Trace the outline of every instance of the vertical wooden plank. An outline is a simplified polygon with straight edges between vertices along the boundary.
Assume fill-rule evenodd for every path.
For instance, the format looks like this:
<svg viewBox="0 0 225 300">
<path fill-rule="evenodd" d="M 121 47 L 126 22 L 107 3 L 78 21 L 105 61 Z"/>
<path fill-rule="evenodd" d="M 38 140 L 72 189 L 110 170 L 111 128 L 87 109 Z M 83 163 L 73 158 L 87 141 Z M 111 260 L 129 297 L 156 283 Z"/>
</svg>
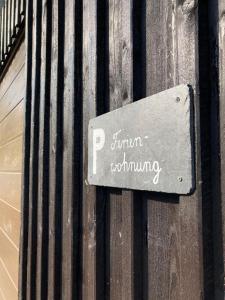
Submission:
<svg viewBox="0 0 225 300">
<path fill-rule="evenodd" d="M 215 278 L 215 299 L 223 299 L 225 288 L 225 279 L 224 275 L 225 265 L 225 224 L 224 220 L 225 216 L 225 188 L 224 184 L 225 176 L 225 143 L 224 139 L 225 133 L 225 106 L 224 102 L 225 96 L 225 34 L 224 27 L 225 29 L 225 0 L 220 0 L 216 1 L 210 1 L 211 31 L 210 33 L 212 37 L 211 46 L 212 69 L 213 71 L 211 80 L 212 80 L 213 91 L 212 98 L 214 101 L 212 107 L 214 115 L 215 126 L 219 126 L 214 129 L 214 137 L 217 129 L 217 140 L 215 139 L 215 144 L 218 148 L 215 149 L 214 169 L 217 173 L 217 177 L 214 172 L 214 187 L 217 193 L 214 202 L 214 230 L 215 240 L 214 244 Z M 215 81 L 216 75 L 219 82 Z M 219 74 L 216 74 L 217 70 Z"/>
<path fill-rule="evenodd" d="M 37 286 L 36 295 L 37 299 L 47 299 L 48 285 L 48 228 L 49 223 L 48 219 L 49 215 L 49 120 L 50 98 L 50 82 L 51 60 L 51 2 L 44 0 L 42 2 L 42 25 L 41 48 L 41 70 L 40 78 L 41 82 L 40 103 L 40 113 L 39 122 L 40 126 L 39 135 L 39 167 L 38 204 L 38 224 L 37 247 L 37 269 L 36 282 Z"/>
<path fill-rule="evenodd" d="M 8 12 L 7 3 L 5 3 L 4 8 L 4 59 L 3 57 L 4 61 L 7 55 L 7 34 L 8 30 L 7 21 L 7 16 Z"/>
<path fill-rule="evenodd" d="M 11 45 L 11 14 L 12 0 L 8 0 L 8 51 L 10 51 Z"/>
<path fill-rule="evenodd" d="M 0 59 L 2 64 L 2 60 L 4 51 L 4 7 L 2 7 L 1 10 L 2 17 L 1 20 L 1 54 Z"/>
<path fill-rule="evenodd" d="M 110 299 L 134 299 L 133 288 L 134 275 L 133 262 L 133 193 L 129 191 L 124 191 L 110 190 L 109 198 L 110 204 L 110 292 Z M 110 102 L 109 106 L 111 111 L 112 110 L 132 102 L 133 98 L 133 46 L 132 33 L 133 25 L 132 23 L 133 1 L 115 0 L 117 1 L 109 1 L 109 72 Z"/>
<path fill-rule="evenodd" d="M 146 72 L 147 75 L 146 80 L 147 96 L 153 94 L 178 84 L 185 83 L 191 83 L 194 89 L 196 116 L 196 156 L 197 188 L 195 194 L 189 197 L 180 197 L 180 199 L 172 195 L 156 195 L 146 194 L 145 198 L 148 206 L 148 267 L 149 281 L 148 297 L 155 299 L 199 299 L 203 297 L 203 278 L 201 213 L 202 215 L 201 204 L 202 199 L 201 190 L 201 176 L 199 114 L 198 81 L 198 62 L 197 58 L 198 48 L 198 38 L 197 34 L 198 28 L 197 5 L 193 0 L 189 6 L 186 2 L 178 3 L 171 0 L 154 2 L 147 0 L 146 7 L 146 45 L 147 49 L 146 62 L 147 67 Z M 195 268 L 190 272 L 190 269 L 194 264 Z"/>
<path fill-rule="evenodd" d="M 82 157 L 81 136 L 82 103 L 81 86 L 82 67 L 81 52 L 82 18 L 82 12 L 81 1 L 77 0 L 75 1 L 65 1 L 65 32 L 64 49 L 64 80 L 63 135 L 64 146 L 63 151 L 63 202 L 62 215 L 63 221 L 62 234 L 63 238 L 62 253 L 62 295 L 67 299 L 78 299 L 81 293 L 80 286 L 81 275 L 80 271 L 81 259 L 78 255 L 80 254 L 80 213 L 82 188 L 81 175 L 81 161 Z"/>
<path fill-rule="evenodd" d="M 90 299 L 96 300 L 96 231 L 96 217 L 95 213 L 96 199 L 96 188 L 92 186 L 88 186 L 86 181 L 87 177 L 88 159 L 87 142 L 88 144 L 88 123 L 90 119 L 96 116 L 97 110 L 97 93 L 96 89 L 97 85 L 97 9 L 97 0 L 90 1 L 88 0 L 84 0 L 83 3 L 83 177 L 83 203 L 82 207 L 83 229 L 83 239 L 82 243 L 83 259 L 82 265 L 83 279 L 82 295 L 83 299 L 92 300 Z"/>
<path fill-rule="evenodd" d="M 15 0 L 15 4 L 16 2 L 15 7 L 15 24 L 17 28 L 17 32 L 18 30 L 18 29 L 20 21 L 19 15 L 20 5 L 20 0 Z"/>
<path fill-rule="evenodd" d="M 55 261 L 55 224 L 55 201 L 56 193 L 55 188 L 56 176 L 55 172 L 56 168 L 56 138 L 57 132 L 56 128 L 57 124 L 56 113 L 57 86 L 57 74 L 58 52 L 57 40 L 58 36 L 58 24 L 57 20 L 58 12 L 58 5 L 57 1 L 52 1 L 52 51 L 51 74 L 50 101 L 50 129 L 51 133 L 50 138 L 50 142 L 49 173 L 49 181 L 50 185 L 49 196 L 49 249 L 48 268 L 49 272 L 48 285 L 48 299 L 55 299 L 55 274 L 56 270 Z"/>
<path fill-rule="evenodd" d="M 2 51 L 1 62 L 3 62 L 5 57 L 4 58 L 5 51 L 4 53 L 5 49 L 5 6 L 3 6 L 2 9 L 2 16 L 3 14 L 2 21 Z"/>
<path fill-rule="evenodd" d="M 31 116 L 32 82 L 31 80 L 32 76 L 32 63 L 33 51 L 32 47 L 33 21 L 33 3 L 29 1 L 26 7 L 26 68 L 26 95 L 24 125 L 24 145 L 23 150 L 24 154 L 23 161 L 23 174 L 22 193 L 21 210 L 22 214 L 21 221 L 20 249 L 20 256 L 19 279 L 19 299 L 27 300 L 27 278 L 28 248 L 29 224 L 29 217 L 30 219 L 29 210 L 29 202 L 30 168 L 30 145 L 31 123 Z"/>
<path fill-rule="evenodd" d="M 1 62 L 2 52 L 2 17 L 3 19 L 2 12 L 2 6 L 0 9 L 0 60 Z M 0 62 L 0 66 L 1 68 L 1 64 Z"/>
<path fill-rule="evenodd" d="M 11 27 L 12 41 L 14 37 L 15 18 L 15 0 L 12 0 L 11 13 Z"/>
<path fill-rule="evenodd" d="M 7 40 L 6 38 L 7 44 L 7 52 L 9 51 L 10 37 L 10 21 L 9 23 L 10 19 L 10 0 L 8 1 L 6 1 L 7 11 L 7 21 L 6 19 L 7 27 Z"/>
<path fill-rule="evenodd" d="M 63 25 L 64 19 L 64 2 L 56 0 L 52 2 L 53 11 L 52 9 L 52 43 L 51 82 L 50 107 L 50 174 L 49 173 L 50 181 L 50 190 L 49 199 L 50 203 L 49 210 L 49 269 L 48 292 L 48 299 L 55 299 L 60 297 L 62 289 L 62 276 L 61 272 L 62 256 L 62 247 L 61 236 L 62 222 L 61 218 L 62 202 L 62 170 L 63 166 L 62 157 L 63 149 L 62 151 L 63 143 L 63 103 L 64 73 L 63 67 L 64 43 L 64 29 Z"/>
<path fill-rule="evenodd" d="M 38 0 L 34 2 L 33 11 L 33 38 L 32 45 L 33 43 L 32 62 L 32 98 L 31 102 L 32 106 L 31 115 L 31 134 L 30 141 L 31 139 L 30 158 L 30 182 L 29 199 L 30 203 L 29 208 L 30 209 L 29 214 L 29 229 L 28 252 L 28 257 L 27 270 L 28 274 L 27 279 L 27 298 L 30 299 L 30 298 L 35 299 L 36 291 L 36 283 L 37 261 L 37 221 L 38 199 L 38 185 L 39 163 L 39 114 L 40 106 L 39 108 L 40 100 L 40 73 L 41 51 L 40 45 L 41 37 L 41 2 Z"/>
<path fill-rule="evenodd" d="M 16 34 L 16 1 L 18 0 L 13 0 L 13 5 L 12 18 L 12 22 L 13 34 L 13 38 L 15 38 Z"/>
</svg>

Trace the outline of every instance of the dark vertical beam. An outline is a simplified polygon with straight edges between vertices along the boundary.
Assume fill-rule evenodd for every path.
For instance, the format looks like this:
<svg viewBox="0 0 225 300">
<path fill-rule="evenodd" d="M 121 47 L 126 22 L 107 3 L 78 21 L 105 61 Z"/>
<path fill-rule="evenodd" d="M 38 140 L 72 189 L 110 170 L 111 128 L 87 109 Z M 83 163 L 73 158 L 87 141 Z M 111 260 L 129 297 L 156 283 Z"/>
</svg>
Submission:
<svg viewBox="0 0 225 300">
<path fill-rule="evenodd" d="M 36 294 L 37 299 L 47 299 L 48 285 L 48 238 L 49 222 L 48 218 L 49 214 L 49 134 L 50 136 L 49 127 L 50 105 L 50 88 L 51 66 L 51 21 L 51 13 L 52 9 L 51 5 L 51 1 L 43 0 L 42 3 L 42 24 L 41 47 L 41 56 L 40 85 L 41 83 L 40 92 L 40 107 L 39 122 L 40 126 L 39 137 L 39 167 L 38 198 L 38 221 L 37 228 L 38 226 L 37 243 L 37 255 Z"/>
<path fill-rule="evenodd" d="M 41 49 L 40 45 L 41 41 L 41 20 L 42 4 L 38 0 L 34 2 L 33 11 L 33 30 L 32 43 L 33 47 L 32 52 L 32 86 L 31 84 L 32 91 L 31 106 L 32 104 L 31 113 L 31 126 L 30 141 L 31 145 L 30 150 L 30 170 L 29 203 L 29 231 L 28 248 L 27 277 L 27 299 L 36 299 L 36 283 L 37 261 L 37 226 L 38 218 L 37 220 L 38 202 L 38 188 L 39 180 L 38 176 L 39 172 L 39 134 L 40 126 L 39 122 L 40 100 L 40 78 L 41 56 Z"/>
<path fill-rule="evenodd" d="M 224 30 L 225 24 L 225 1 L 223 0 L 210 1 L 209 9 L 210 23 L 211 49 L 211 78 L 212 92 L 211 96 L 212 100 L 212 123 L 213 151 L 212 164 L 214 199 L 213 197 L 214 210 L 213 214 L 214 226 L 214 263 L 215 285 L 215 293 L 214 298 L 219 300 L 224 298 L 225 284 L 224 276 L 225 264 L 225 224 L 224 220 L 225 210 L 225 188 L 224 184 L 225 176 L 225 143 L 224 139 L 225 125 L 225 107 L 224 103 L 225 95 L 225 67 L 224 69 L 225 61 L 225 34 Z"/>
<path fill-rule="evenodd" d="M 49 201 L 50 201 L 49 208 L 49 264 L 48 299 L 56 299 L 60 297 L 62 289 L 62 227 L 62 204 L 63 160 L 63 100 L 64 78 L 64 64 L 63 60 L 64 50 L 64 24 L 65 20 L 64 1 L 53 0 L 52 3 L 52 42 L 51 81 L 50 104 L 50 154 L 49 152 L 50 168 L 49 178 L 50 182 Z"/>
<path fill-rule="evenodd" d="M 177 2 L 169 1 L 146 1 L 146 64 L 147 68 L 146 87 L 147 96 L 181 83 L 192 84 L 194 91 L 194 100 L 196 123 L 196 191 L 192 196 L 179 198 L 173 195 L 148 194 L 144 197 L 148 207 L 148 297 L 154 299 L 200 299 L 203 295 L 202 227 L 202 204 L 200 130 L 198 75 L 198 18 L 196 2 L 186 3 L 186 1 Z"/>
<path fill-rule="evenodd" d="M 0 32 L 0 65 L 1 67 L 1 63 L 2 51 L 2 33 L 3 35 L 2 28 L 2 23 L 3 15 L 2 14 L 3 10 L 1 6 L 0 11 L 0 29 L 1 27 Z"/>
<path fill-rule="evenodd" d="M 3 58 L 5 61 L 7 54 L 7 33 L 8 29 L 7 22 L 7 16 L 8 12 L 7 3 L 5 3 L 4 8 L 4 28 L 3 26 L 4 32 L 4 53 Z"/>
<path fill-rule="evenodd" d="M 26 60 L 26 90 L 25 115 L 24 122 L 25 126 L 24 131 L 24 143 L 23 173 L 22 199 L 21 208 L 22 213 L 21 220 L 20 250 L 20 257 L 19 280 L 19 299 L 27 300 L 27 274 L 28 252 L 28 244 L 29 222 L 29 210 L 30 212 L 29 205 L 30 199 L 29 195 L 30 175 L 30 152 L 31 120 L 31 110 L 32 88 L 32 65 L 33 49 L 32 45 L 33 25 L 33 5 L 32 1 L 28 1 L 26 8 L 26 53 L 27 51 Z"/>
</svg>

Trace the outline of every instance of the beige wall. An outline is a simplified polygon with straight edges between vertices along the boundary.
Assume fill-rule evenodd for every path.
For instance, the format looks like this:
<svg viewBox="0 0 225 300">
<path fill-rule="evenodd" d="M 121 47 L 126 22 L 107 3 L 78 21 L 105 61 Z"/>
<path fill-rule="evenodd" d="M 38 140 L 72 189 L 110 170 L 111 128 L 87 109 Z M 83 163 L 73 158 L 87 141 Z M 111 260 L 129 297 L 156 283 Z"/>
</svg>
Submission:
<svg viewBox="0 0 225 300">
<path fill-rule="evenodd" d="M 20 220 L 21 184 L 22 160 L 23 121 L 24 98 L 25 88 L 25 73 L 24 69 L 25 57 L 25 48 L 23 43 L 20 47 L 11 64 L 0 85 L 0 300 L 13 300 L 18 298 L 18 278 L 19 256 Z"/>
</svg>

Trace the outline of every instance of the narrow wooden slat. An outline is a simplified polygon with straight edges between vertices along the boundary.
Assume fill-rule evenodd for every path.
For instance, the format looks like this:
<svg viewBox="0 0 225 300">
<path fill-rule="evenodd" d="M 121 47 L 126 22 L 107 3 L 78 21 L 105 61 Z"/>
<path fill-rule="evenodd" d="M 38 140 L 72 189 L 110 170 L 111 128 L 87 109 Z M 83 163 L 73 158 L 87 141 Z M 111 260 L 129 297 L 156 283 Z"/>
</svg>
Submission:
<svg viewBox="0 0 225 300">
<path fill-rule="evenodd" d="M 39 132 L 40 88 L 40 75 L 41 53 L 40 43 L 41 39 L 41 3 L 39 0 L 35 0 L 33 8 L 33 34 L 32 71 L 32 94 L 31 105 L 32 103 L 31 120 L 32 120 L 30 141 L 31 145 L 30 150 L 30 174 L 29 182 L 30 180 L 29 193 L 29 228 L 28 251 L 27 274 L 27 299 L 33 299 L 36 294 L 36 283 L 37 261 L 37 219 L 38 197 L 38 185 L 39 163 Z"/>
<path fill-rule="evenodd" d="M 15 19 L 15 0 L 12 0 L 11 7 L 11 25 L 10 23 L 11 29 L 11 34 L 12 44 L 14 40 L 14 35 Z"/>
<path fill-rule="evenodd" d="M 1 62 L 2 52 L 2 36 L 3 32 L 2 27 L 2 20 L 3 16 L 2 13 L 3 11 L 1 6 L 0 8 L 0 60 Z"/>
<path fill-rule="evenodd" d="M 16 36 L 16 1 L 18 0 L 13 0 L 13 4 L 12 17 L 12 36 L 14 40 Z"/>
<path fill-rule="evenodd" d="M 83 283 L 83 287 L 82 294 L 84 299 L 91 300 L 91 299 L 96 300 L 96 243 L 96 217 L 95 213 L 96 197 L 96 191 L 95 187 L 91 187 L 86 185 L 85 181 L 87 177 L 88 157 L 87 147 L 88 139 L 88 125 L 89 119 L 95 117 L 97 112 L 97 93 L 96 89 L 97 83 L 96 84 L 97 68 L 97 38 L 97 1 L 83 0 L 83 39 L 84 43 L 83 54 L 83 126 L 83 177 L 83 211 L 82 215 L 83 219 L 83 243 L 82 241 L 83 257 L 82 271 L 83 277 L 82 279 Z"/>
<path fill-rule="evenodd" d="M 24 128 L 24 140 L 23 173 L 22 193 L 21 210 L 21 224 L 20 247 L 20 256 L 19 279 L 19 299 L 27 300 L 28 277 L 27 266 L 29 260 L 28 254 L 28 250 L 30 231 L 29 225 L 30 223 L 29 218 L 30 220 L 30 197 L 29 193 L 30 187 L 30 150 L 31 146 L 30 142 L 31 128 L 31 116 L 32 108 L 31 110 L 32 88 L 31 90 L 32 82 L 32 66 L 33 49 L 32 45 L 33 37 L 33 1 L 28 1 L 26 8 L 26 35 L 27 39 L 26 48 L 26 93 L 25 112 L 24 117 L 25 121 Z"/>
<path fill-rule="evenodd" d="M 4 7 L 2 7 L 1 10 L 1 51 L 0 56 L 1 54 L 0 59 L 2 63 L 2 61 L 4 50 Z"/>
<path fill-rule="evenodd" d="M 60 26 L 65 28 L 61 34 L 61 38 L 65 37 L 63 50 L 59 45 L 59 50 L 62 56 L 64 50 L 64 70 L 68 70 L 64 74 L 64 79 L 61 77 L 61 90 L 63 86 L 64 81 L 64 106 L 63 110 L 64 114 L 63 119 L 63 134 L 64 138 L 63 165 L 63 210 L 62 214 L 63 222 L 62 237 L 63 235 L 62 256 L 62 296 L 69 300 L 77 299 L 78 292 L 78 277 L 76 276 L 78 267 L 77 261 L 73 259 L 79 251 L 78 225 L 80 193 L 79 182 L 79 160 L 75 160 L 74 151 L 76 151 L 76 157 L 80 157 L 78 142 L 80 142 L 76 137 L 80 135 L 74 133 L 75 131 L 79 132 L 79 127 L 75 128 L 75 122 L 74 117 L 80 119 L 79 112 L 80 106 L 75 107 L 75 94 L 75 89 L 74 85 L 75 79 L 75 20 L 76 16 L 75 11 L 78 5 L 78 1 L 65 1 L 65 13 L 61 17 Z M 77 147 L 74 146 L 75 138 Z M 62 6 L 62 14 L 64 8 Z M 74 190 L 74 183 L 76 187 Z"/>
<path fill-rule="evenodd" d="M 5 3 L 6 7 L 6 12 L 7 10 L 6 15 L 6 54 L 9 50 L 9 33 L 10 35 L 9 30 L 9 25 L 10 9 L 10 1 L 6 1 Z"/>
<path fill-rule="evenodd" d="M 225 34 L 224 30 L 225 22 L 225 0 L 214 1 L 209 0 L 210 5 L 209 12 L 211 19 L 210 25 L 211 47 L 211 58 L 212 72 L 211 76 L 212 92 L 212 115 L 214 127 L 212 127 L 213 142 L 212 146 L 214 155 L 212 164 L 213 168 L 213 188 L 215 194 L 213 200 L 214 208 L 213 206 L 214 238 L 214 264 L 215 290 L 214 299 L 223 299 L 225 288 L 225 279 L 224 275 L 225 265 L 225 189 L 224 181 L 225 179 L 225 142 L 224 138 L 225 134 L 225 107 L 224 103 L 225 93 Z"/>
<path fill-rule="evenodd" d="M 50 115 L 50 161 L 49 172 L 50 170 L 49 178 L 50 182 L 49 201 L 50 201 L 49 208 L 49 263 L 48 298 L 53 300 L 61 296 L 61 274 L 62 246 L 60 238 L 61 236 L 61 223 L 62 179 L 62 137 L 61 132 L 63 127 L 62 122 L 63 107 L 62 106 L 63 100 L 62 94 L 63 90 L 58 78 L 62 79 L 61 77 L 63 73 L 62 65 L 63 61 L 63 56 L 61 56 L 59 61 L 59 42 L 63 43 L 60 37 L 61 33 L 63 38 L 62 26 L 59 30 L 59 18 L 61 13 L 58 9 L 64 4 L 61 4 L 56 0 L 52 1 L 52 51 L 51 71 L 50 108 L 51 106 Z"/>
<path fill-rule="evenodd" d="M 16 2 L 15 17 L 15 24 L 17 28 L 16 31 L 17 34 L 18 30 L 18 29 L 20 25 L 20 0 L 15 0 Z"/>
<path fill-rule="evenodd" d="M 7 7 L 7 3 L 5 3 L 4 10 L 4 53 L 3 57 L 4 61 L 7 55 L 7 30 L 8 32 L 7 19 L 8 11 Z"/>
<path fill-rule="evenodd" d="M 49 138 L 48 140 L 49 132 L 49 86 L 50 78 L 49 74 L 50 70 L 51 56 L 48 55 L 51 51 L 51 45 L 49 41 L 51 37 L 51 24 L 49 27 L 49 16 L 51 16 L 51 7 L 49 2 L 42 0 L 42 27 L 41 46 L 42 44 L 41 53 L 41 77 L 40 110 L 40 115 L 39 122 L 40 126 L 39 139 L 39 174 L 38 197 L 38 229 L 37 252 L 37 273 L 36 282 L 37 286 L 36 295 L 37 299 L 47 299 L 48 285 L 48 219 L 49 207 L 48 209 L 49 201 L 49 173 L 48 169 L 49 165 L 48 163 L 49 159 Z"/>
<path fill-rule="evenodd" d="M 133 260 L 133 193 L 128 191 L 121 192 L 112 190 L 110 192 L 110 276 L 110 299 L 134 299 L 133 283 L 134 279 Z M 113 110 L 123 105 L 130 103 L 133 99 L 133 46 L 132 33 L 133 25 L 132 23 L 133 1 L 128 1 L 119 0 L 115 1 L 109 1 L 109 64 L 110 110 Z"/>
<path fill-rule="evenodd" d="M 7 24 L 8 28 L 7 39 L 8 51 L 10 51 L 11 43 L 11 6 L 12 0 L 8 0 L 7 2 L 8 8 L 8 13 L 7 20 L 8 26 Z"/>
</svg>

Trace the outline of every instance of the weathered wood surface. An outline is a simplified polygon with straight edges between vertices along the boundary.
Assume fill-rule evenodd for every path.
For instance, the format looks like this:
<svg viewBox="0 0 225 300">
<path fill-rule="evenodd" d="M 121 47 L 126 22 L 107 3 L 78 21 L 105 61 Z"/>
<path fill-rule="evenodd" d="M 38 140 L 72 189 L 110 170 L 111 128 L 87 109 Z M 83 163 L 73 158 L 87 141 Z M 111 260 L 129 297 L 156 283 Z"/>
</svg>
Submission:
<svg viewBox="0 0 225 300">
<path fill-rule="evenodd" d="M 210 50 L 211 70 L 210 77 L 212 86 L 212 90 L 211 94 L 212 98 L 211 115 L 212 121 L 211 132 L 213 141 L 212 144 L 212 167 L 213 189 L 213 222 L 214 228 L 213 237 L 214 265 L 215 289 L 215 299 L 224 299 L 225 283 L 224 275 L 225 265 L 225 184 L 224 186 L 225 177 L 225 105 L 224 101 L 225 97 L 225 33 L 224 29 L 225 27 L 225 0 L 218 0 L 216 1 L 209 1 L 210 5 L 210 33 L 211 37 Z"/>
<path fill-rule="evenodd" d="M 210 298 L 208 286 L 214 285 L 213 271 L 204 264 L 214 256 L 207 254 L 210 246 L 207 239 L 212 233 L 209 185 L 212 181 L 207 176 L 209 169 L 208 154 L 201 148 L 210 149 L 210 139 L 205 139 L 206 131 L 200 129 L 210 127 L 209 108 L 209 99 L 198 95 L 206 95 L 206 85 L 201 78 L 205 72 L 200 67 L 207 58 L 201 47 L 209 44 L 198 33 L 205 20 L 200 12 L 208 10 L 208 3 L 199 5 L 197 1 L 149 0 L 70 1 L 66 0 L 41 1 L 35 0 L 27 4 L 27 86 L 23 199 L 23 223 L 21 241 L 20 299 L 82 299 L 87 300 L 110 299 L 172 299 L 176 300 Z M 196 165 L 196 191 L 192 196 L 181 197 L 171 194 L 134 192 L 118 189 L 89 187 L 86 182 L 88 164 L 87 143 L 88 123 L 91 118 L 182 83 L 194 86 Z M 202 205 L 207 209 L 203 213 Z"/>
<path fill-rule="evenodd" d="M 161 196 L 148 194 L 143 197 L 147 201 L 148 237 L 148 285 L 149 296 L 153 299 L 201 299 L 204 290 L 203 283 L 202 240 L 201 216 L 202 212 L 201 207 L 202 202 L 201 179 L 201 172 L 199 119 L 198 62 L 195 57 L 198 51 L 198 7 L 193 0 L 189 5 L 184 1 L 175 4 L 171 1 L 157 2 L 153 3 L 149 0 L 147 3 L 146 29 L 147 27 L 146 46 L 147 51 L 146 60 L 146 93 L 149 95 L 156 93 L 163 89 L 179 84 L 187 82 L 193 86 L 194 90 L 196 121 L 196 172 L 197 180 L 196 191 L 194 195 L 189 197 Z M 161 285 L 156 283 L 161 282 Z"/>
</svg>

